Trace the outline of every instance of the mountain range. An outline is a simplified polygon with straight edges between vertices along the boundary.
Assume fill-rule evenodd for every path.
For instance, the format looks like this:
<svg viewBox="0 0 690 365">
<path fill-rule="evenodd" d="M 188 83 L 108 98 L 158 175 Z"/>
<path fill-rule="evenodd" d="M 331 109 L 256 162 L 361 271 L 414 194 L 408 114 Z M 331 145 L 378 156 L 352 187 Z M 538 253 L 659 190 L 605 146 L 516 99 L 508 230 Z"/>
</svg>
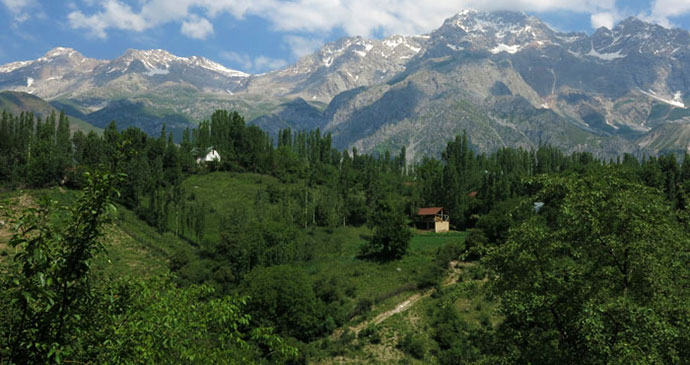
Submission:
<svg viewBox="0 0 690 365">
<path fill-rule="evenodd" d="M 612 29 L 600 28 L 592 34 L 556 32 L 537 18 L 523 13 L 461 11 L 429 34 L 412 36 L 395 35 L 382 40 L 349 37 L 333 42 L 284 69 L 255 76 L 231 69 L 201 57 L 178 57 L 163 50 L 129 50 L 114 60 L 92 60 L 69 48 L 55 48 L 37 60 L 16 62 L 0 66 L 0 89 L 28 93 L 48 101 L 54 107 L 101 128 L 114 119 L 123 128 L 134 124 L 155 136 L 163 123 L 175 133 L 207 117 L 216 109 L 235 109 L 253 123 L 275 134 L 281 128 L 316 129 L 332 133 L 335 146 L 369 152 L 407 148 L 408 159 L 438 155 L 447 141 L 465 130 L 477 151 L 486 152 L 505 146 L 529 148 L 547 143 L 569 151 L 590 151 L 601 157 L 612 157 L 627 152 L 635 154 L 681 153 L 687 150 L 690 138 L 690 71 L 690 33 L 681 29 L 670 29 L 632 17 L 621 22 Z"/>
</svg>

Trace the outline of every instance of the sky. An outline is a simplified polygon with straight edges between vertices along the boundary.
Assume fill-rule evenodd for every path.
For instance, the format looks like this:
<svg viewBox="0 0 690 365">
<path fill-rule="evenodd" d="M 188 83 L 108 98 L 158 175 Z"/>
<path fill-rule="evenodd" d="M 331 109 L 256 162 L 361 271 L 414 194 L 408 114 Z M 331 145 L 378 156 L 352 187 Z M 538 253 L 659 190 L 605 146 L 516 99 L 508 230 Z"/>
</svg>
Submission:
<svg viewBox="0 0 690 365">
<path fill-rule="evenodd" d="M 669 27 L 690 28 L 690 0 L 385 0 L 0 0 L 0 64 L 38 58 L 54 47 L 71 47 L 90 58 L 115 59 L 129 48 L 140 49 L 161 48 L 179 56 L 203 56 L 234 69 L 250 73 L 259 73 L 284 67 L 319 48 L 325 43 L 342 37 L 359 35 L 372 38 L 381 38 L 395 34 L 411 35 L 427 33 L 439 27 L 444 20 L 466 8 L 484 11 L 505 10 L 523 11 L 539 17 L 556 30 L 590 33 L 602 26 L 610 28 L 625 17 L 634 16 Z"/>
</svg>

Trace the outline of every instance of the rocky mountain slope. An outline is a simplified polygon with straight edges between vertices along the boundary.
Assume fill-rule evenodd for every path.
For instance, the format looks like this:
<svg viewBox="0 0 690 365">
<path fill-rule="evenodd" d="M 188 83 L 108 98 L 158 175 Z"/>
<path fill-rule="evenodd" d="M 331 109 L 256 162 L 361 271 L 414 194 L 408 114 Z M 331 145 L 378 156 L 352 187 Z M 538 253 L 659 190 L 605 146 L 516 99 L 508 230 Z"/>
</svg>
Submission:
<svg viewBox="0 0 690 365">
<path fill-rule="evenodd" d="M 209 116 L 217 108 L 237 110 L 255 123 L 275 133 L 280 128 L 307 129 L 318 128 L 333 133 L 335 143 L 342 148 L 356 147 L 367 152 L 407 147 L 409 159 L 440 153 L 446 141 L 466 129 L 474 146 L 482 152 L 505 146 L 530 147 L 547 142 L 571 151 L 590 151 L 606 157 L 624 153 L 684 152 L 690 143 L 690 113 L 686 107 L 690 89 L 690 35 L 686 30 L 668 29 L 630 17 L 610 30 L 602 27 L 592 34 L 555 32 L 537 18 L 521 13 L 464 11 L 446 20 L 438 29 L 425 36 L 394 36 L 378 41 L 359 37 L 343 38 L 302 59 L 290 67 L 258 76 L 228 69 L 205 58 L 175 56 L 163 50 L 130 51 L 111 61 L 88 59 L 72 49 L 56 48 L 37 60 L 11 63 L 0 67 L 0 89 L 30 92 L 99 126 L 114 119 L 123 126 L 136 125 L 154 134 L 163 122 L 178 130 Z"/>
<path fill-rule="evenodd" d="M 540 143 L 549 143 L 570 151 L 590 151 L 602 156 L 611 156 L 625 152 L 638 153 L 681 152 L 688 146 L 688 112 L 685 99 L 690 93 L 688 79 L 690 36 L 685 30 L 668 29 L 632 18 L 625 20 L 612 30 L 600 29 L 590 36 L 576 33 L 564 34 L 552 31 L 537 18 L 511 12 L 481 13 L 465 11 L 449 19 L 424 42 L 422 49 L 407 64 L 405 70 L 386 82 L 351 91 L 335 97 L 323 114 L 325 129 L 333 133 L 336 144 L 341 147 L 353 145 L 366 152 L 407 146 L 409 158 L 440 153 L 444 141 L 465 130 L 478 150 L 488 151 L 504 146 L 530 147 Z"/>
</svg>

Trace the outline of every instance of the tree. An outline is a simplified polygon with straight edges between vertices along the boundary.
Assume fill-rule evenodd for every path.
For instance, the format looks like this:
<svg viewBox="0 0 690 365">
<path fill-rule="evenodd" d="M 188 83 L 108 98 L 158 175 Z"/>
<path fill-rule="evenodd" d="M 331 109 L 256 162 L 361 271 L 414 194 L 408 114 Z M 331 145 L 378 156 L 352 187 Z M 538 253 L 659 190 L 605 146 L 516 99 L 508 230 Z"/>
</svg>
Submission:
<svg viewBox="0 0 690 365">
<path fill-rule="evenodd" d="M 218 298 L 214 290 L 207 286 L 191 286 L 179 289 L 170 275 L 143 280 L 119 280 L 103 288 L 98 298 L 99 320 L 89 330 L 87 338 L 83 340 L 90 349 L 83 355 L 83 360 L 95 363 L 257 363 L 264 359 L 274 363 L 282 363 L 297 356 L 297 350 L 287 345 L 283 339 L 273 334 L 271 329 L 250 326 L 251 317 L 245 311 L 247 299 L 228 296 Z"/>
<path fill-rule="evenodd" d="M 410 240 L 412 235 L 407 225 L 406 218 L 401 209 L 397 209 L 391 199 L 387 198 L 377 204 L 373 217 L 373 224 L 375 227 L 375 232 L 371 240 L 362 248 L 361 252 L 362 256 L 385 260 L 399 259 L 407 252 Z"/>
<path fill-rule="evenodd" d="M 73 160 L 73 149 L 70 132 L 70 123 L 63 110 L 59 115 L 59 119 L 55 137 L 57 157 L 56 160 L 57 165 L 56 168 L 59 174 L 64 174 L 67 169 L 72 166 Z"/>
<path fill-rule="evenodd" d="M 304 341 L 313 340 L 324 331 L 319 304 L 309 279 L 303 271 L 289 266 L 274 266 L 266 268 L 258 268 L 249 273 L 245 280 L 243 293 L 250 298 L 248 302 L 251 316 L 256 320 L 258 325 L 266 327 L 275 327 L 279 333 L 289 335 Z"/>
<path fill-rule="evenodd" d="M 3 285 L 3 310 L 7 317 L 0 326 L 1 338 L 0 356 L 16 363 L 36 363 L 57 362 L 75 352 L 73 344 L 78 341 L 80 324 L 86 319 L 93 293 L 89 275 L 93 257 L 104 248 L 99 239 L 102 232 L 102 224 L 108 216 L 107 212 L 114 209 L 110 201 L 120 176 L 106 173 L 97 173 L 87 177 L 87 183 L 82 195 L 70 213 L 69 223 L 63 230 L 56 222 L 55 202 L 45 202 L 39 209 L 29 209 L 16 220 L 17 231 L 9 243 L 19 251 Z"/>
<path fill-rule="evenodd" d="M 690 272 L 689 241 L 679 225 L 667 201 L 653 190 L 611 175 L 610 168 L 601 173 L 591 173 L 582 178 L 555 176 L 540 177 L 531 183 L 539 190 L 534 198 L 545 203 L 545 209 L 510 231 L 509 239 L 489 255 L 487 263 L 493 273 L 492 290 L 501 300 L 501 310 L 506 319 L 497 331 L 507 345 L 505 354 L 514 363 L 677 363 L 690 358 Z"/>
</svg>

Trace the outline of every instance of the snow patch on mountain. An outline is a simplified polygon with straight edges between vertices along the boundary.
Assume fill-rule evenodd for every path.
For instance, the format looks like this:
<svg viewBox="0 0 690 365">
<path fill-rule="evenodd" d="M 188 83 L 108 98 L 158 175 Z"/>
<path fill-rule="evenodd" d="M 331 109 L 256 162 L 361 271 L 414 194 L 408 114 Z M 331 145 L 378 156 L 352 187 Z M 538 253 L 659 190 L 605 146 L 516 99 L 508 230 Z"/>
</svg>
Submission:
<svg viewBox="0 0 690 365">
<path fill-rule="evenodd" d="M 667 99 L 657 95 L 657 93 L 652 90 L 646 91 L 639 89 L 640 92 L 654 99 L 678 108 L 687 108 L 682 100 L 682 92 L 676 92 L 673 97 L 673 99 Z"/>
<path fill-rule="evenodd" d="M 415 47 L 411 45 L 407 44 L 406 45 L 409 49 L 415 53 L 419 53 L 421 50 L 421 48 L 419 47 Z"/>
<path fill-rule="evenodd" d="M 67 56 L 71 57 L 77 53 L 74 49 L 70 48 L 61 47 L 57 47 L 47 52 L 44 56 L 46 58 L 53 58 L 63 56 Z"/>
<path fill-rule="evenodd" d="M 152 69 L 145 73 L 145 75 L 149 76 L 162 75 L 166 75 L 170 73 L 170 71 L 166 69 L 152 68 L 154 69 Z"/>
<path fill-rule="evenodd" d="M 505 44 L 500 44 L 495 47 L 489 50 L 492 54 L 500 54 L 498 53 L 506 52 L 510 54 L 514 54 L 516 53 L 520 50 L 521 46 L 519 45 L 514 45 L 510 46 Z"/>
<path fill-rule="evenodd" d="M 605 122 L 606 124 L 610 126 L 616 130 L 619 130 L 620 128 L 621 127 L 614 125 L 616 124 L 611 123 L 609 119 L 607 118 L 606 117 Z"/>
<path fill-rule="evenodd" d="M 395 37 L 391 39 L 388 39 L 384 40 L 383 44 L 389 48 L 393 49 L 404 43 L 404 37 L 398 36 L 400 37 Z"/>
<path fill-rule="evenodd" d="M 18 61 L 20 62 L 15 62 L 4 65 L 0 67 L 0 73 L 9 73 L 34 63 L 34 61 Z"/>
<path fill-rule="evenodd" d="M 596 49 L 592 48 L 589 53 L 585 54 L 587 56 L 598 58 L 602 60 L 608 61 L 612 61 L 617 59 L 624 58 L 627 56 L 622 54 L 621 55 L 621 50 L 616 51 L 618 52 L 608 53 L 599 53 Z"/>
<path fill-rule="evenodd" d="M 327 58 L 323 61 L 323 62 L 326 67 L 330 67 L 333 63 L 333 57 L 329 57 Z"/>
</svg>

